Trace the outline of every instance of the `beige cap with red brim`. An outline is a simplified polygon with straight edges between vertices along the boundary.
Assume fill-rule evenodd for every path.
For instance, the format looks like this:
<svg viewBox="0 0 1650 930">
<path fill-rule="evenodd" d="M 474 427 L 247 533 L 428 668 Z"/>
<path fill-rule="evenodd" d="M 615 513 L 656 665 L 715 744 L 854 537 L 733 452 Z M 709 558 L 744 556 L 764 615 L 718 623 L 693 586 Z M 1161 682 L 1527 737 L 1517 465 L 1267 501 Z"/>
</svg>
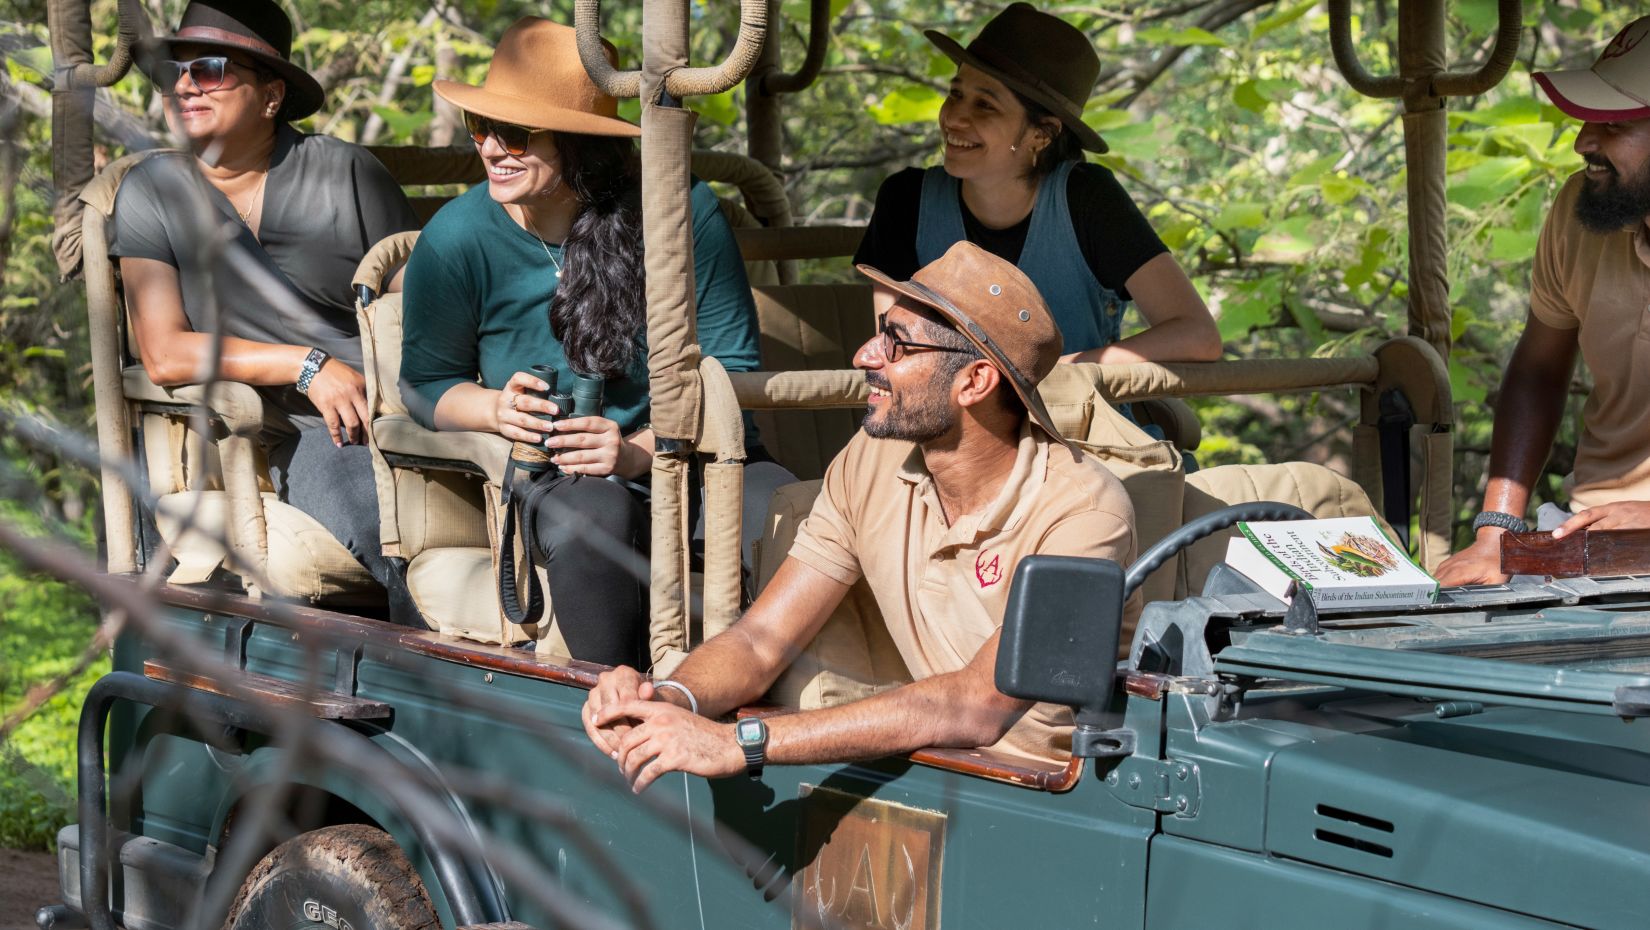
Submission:
<svg viewBox="0 0 1650 930">
<path fill-rule="evenodd" d="M 1536 73 L 1533 78 L 1555 105 L 1569 116 L 1589 122 L 1619 122 L 1650 118 L 1650 40 L 1650 15 L 1633 21 L 1620 31 L 1589 69 Z"/>
<path fill-rule="evenodd" d="M 897 281 L 870 265 L 858 264 L 857 269 L 875 282 L 924 307 L 931 308 L 969 340 L 999 372 L 1023 402 L 1033 422 L 1080 459 L 1081 452 L 1062 437 L 1036 389 L 1058 362 L 1063 350 L 1062 336 L 1037 288 L 1018 267 L 966 240 L 953 244 L 944 255 L 915 272 L 909 281 Z"/>
</svg>

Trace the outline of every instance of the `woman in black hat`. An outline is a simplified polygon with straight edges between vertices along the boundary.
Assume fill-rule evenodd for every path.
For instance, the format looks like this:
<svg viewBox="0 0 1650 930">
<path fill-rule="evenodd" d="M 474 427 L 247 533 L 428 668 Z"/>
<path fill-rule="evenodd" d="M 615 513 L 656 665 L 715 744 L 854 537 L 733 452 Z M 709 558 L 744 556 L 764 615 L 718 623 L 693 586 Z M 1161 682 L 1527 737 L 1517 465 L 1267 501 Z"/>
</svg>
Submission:
<svg viewBox="0 0 1650 930">
<path fill-rule="evenodd" d="M 418 617 L 398 572 L 380 553 L 374 481 L 364 437 L 367 397 L 350 279 L 361 258 L 381 237 L 415 227 L 417 221 L 395 180 L 365 149 L 328 137 L 300 134 L 287 124 L 317 111 L 324 97 L 318 82 L 290 61 L 291 23 L 273 0 L 195 0 L 185 10 L 177 33 L 140 42 L 136 60 L 166 98 L 168 123 L 190 152 L 153 156 L 134 166 L 121 183 L 111 230 L 110 255 L 117 258 L 140 357 L 151 380 L 162 385 L 197 383 L 210 374 L 254 385 L 293 428 L 267 437 L 272 479 L 282 498 L 324 524 L 389 591 L 392 614 L 408 622 Z M 213 330 L 223 333 L 221 352 L 214 348 Z"/>
<path fill-rule="evenodd" d="M 1084 162 L 1084 151 L 1106 152 L 1104 140 L 1080 118 L 1100 65 L 1087 36 L 1070 24 L 1023 3 L 1014 3 L 987 24 L 967 48 L 935 30 L 924 34 L 959 66 L 938 118 L 944 141 L 944 167 L 904 170 L 883 181 L 866 235 L 854 259 L 903 280 L 964 238 L 1016 264 L 1036 283 L 1059 323 L 1070 361 L 1195 361 L 1219 359 L 1222 345 L 1213 319 L 1191 282 L 1109 170 Z M 1133 299 L 1150 328 L 1127 339 L 1120 339 L 1122 310 Z"/>
</svg>

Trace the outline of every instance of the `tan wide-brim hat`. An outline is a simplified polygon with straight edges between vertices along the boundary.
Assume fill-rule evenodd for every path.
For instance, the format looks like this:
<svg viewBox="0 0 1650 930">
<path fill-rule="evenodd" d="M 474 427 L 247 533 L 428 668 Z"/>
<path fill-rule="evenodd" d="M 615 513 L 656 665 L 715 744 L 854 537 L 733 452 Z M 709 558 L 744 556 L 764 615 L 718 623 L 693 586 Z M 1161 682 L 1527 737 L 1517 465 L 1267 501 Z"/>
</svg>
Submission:
<svg viewBox="0 0 1650 930">
<path fill-rule="evenodd" d="M 1035 425 L 1079 454 L 1060 434 L 1038 392 L 1038 385 L 1058 363 L 1063 351 L 1062 336 L 1037 288 L 1017 266 L 964 239 L 950 247 L 943 256 L 920 269 L 908 281 L 897 281 L 872 266 L 860 264 L 857 269 L 878 284 L 938 313 L 964 335 L 999 371 L 1025 405 Z"/>
<path fill-rule="evenodd" d="M 1588 69 L 1536 73 L 1533 78 L 1555 105 L 1569 116 L 1589 122 L 1616 122 L 1650 118 L 1650 40 L 1650 16 L 1637 19 L 1621 30 L 1604 50 L 1597 61 Z"/>
<path fill-rule="evenodd" d="M 617 100 L 601 92 L 590 79 L 578 54 L 575 29 L 537 17 L 524 17 L 511 26 L 500 39 L 482 86 L 439 80 L 432 85 L 439 96 L 467 112 L 531 128 L 600 136 L 639 137 L 641 128 L 617 117 Z M 611 46 L 605 47 L 611 63 L 617 58 Z"/>
<path fill-rule="evenodd" d="M 1105 154 L 1109 148 L 1100 135 L 1082 120 L 1082 113 L 1099 75 L 1100 61 L 1084 32 L 1059 18 L 1038 10 L 1026 2 L 1015 2 L 992 19 L 966 48 L 954 39 L 935 30 L 925 30 L 925 37 L 958 65 L 969 65 L 991 76 L 1052 112 L 1078 139 L 1084 149 Z"/>
</svg>

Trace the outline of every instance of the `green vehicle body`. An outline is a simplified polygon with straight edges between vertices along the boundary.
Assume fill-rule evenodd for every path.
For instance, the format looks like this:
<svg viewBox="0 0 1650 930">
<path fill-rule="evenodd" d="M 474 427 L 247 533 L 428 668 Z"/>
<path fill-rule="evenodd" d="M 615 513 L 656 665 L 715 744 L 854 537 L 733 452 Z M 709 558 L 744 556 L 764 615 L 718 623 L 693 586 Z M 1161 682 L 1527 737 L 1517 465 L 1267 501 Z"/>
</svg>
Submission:
<svg viewBox="0 0 1650 930">
<path fill-rule="evenodd" d="M 1202 597 L 1147 606 L 1126 671 L 1119 670 L 1111 723 L 1134 742 L 1128 754 L 1079 764 L 1035 787 L 980 773 L 960 752 L 834 766 L 769 767 L 761 781 L 666 776 L 641 800 L 630 795 L 578 725 L 589 670 L 493 661 L 479 649 L 403 636 L 378 622 L 327 615 L 328 645 L 306 644 L 306 615 L 279 621 L 249 603 L 239 623 L 232 598 L 204 607 L 199 595 L 169 595 L 168 627 L 211 650 L 244 635 L 246 671 L 301 682 L 309 668 L 353 668 L 353 694 L 393 706 L 392 719 L 350 725 L 395 758 L 424 772 L 478 770 L 526 795 L 549 797 L 576 827 L 535 821 L 510 799 L 449 796 L 498 851 L 557 894 L 628 922 L 665 927 L 1331 927 L 1643 927 L 1650 907 L 1650 729 L 1635 717 L 1650 711 L 1650 580 L 1613 579 L 1447 592 L 1433 609 L 1390 616 L 1325 614 L 1318 632 L 1286 632 L 1281 606 L 1217 569 Z M 110 812 L 116 828 L 175 847 L 181 862 L 216 850 L 236 809 L 283 777 L 282 750 L 252 732 L 213 749 L 161 711 L 118 702 L 108 733 L 112 778 L 138 778 L 133 804 Z M 368 781 L 322 766 L 302 766 L 291 778 L 334 819 L 367 820 L 389 831 L 416 864 L 447 926 L 457 924 L 431 857 L 400 807 Z M 558 926 L 509 876 L 499 876 L 506 916 L 536 927 Z M 151 646 L 128 636 L 116 646 L 116 669 L 141 674 Z M 72 826 L 62 854 L 67 878 L 79 854 Z"/>
</svg>

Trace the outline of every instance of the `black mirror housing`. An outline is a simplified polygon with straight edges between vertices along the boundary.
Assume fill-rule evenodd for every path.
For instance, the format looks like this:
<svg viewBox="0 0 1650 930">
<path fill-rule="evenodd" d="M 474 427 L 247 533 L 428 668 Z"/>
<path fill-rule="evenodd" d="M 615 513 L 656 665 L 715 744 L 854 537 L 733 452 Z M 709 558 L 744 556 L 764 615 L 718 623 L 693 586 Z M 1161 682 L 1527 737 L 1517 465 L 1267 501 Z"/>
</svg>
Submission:
<svg viewBox="0 0 1650 930">
<path fill-rule="evenodd" d="M 995 683 L 999 691 L 1014 698 L 1072 706 L 1080 723 L 1092 724 L 1101 720 L 1111 701 L 1123 611 L 1124 571 L 1115 561 L 1080 557 L 1040 555 L 1023 558 L 1013 573 L 995 667 Z"/>
</svg>

